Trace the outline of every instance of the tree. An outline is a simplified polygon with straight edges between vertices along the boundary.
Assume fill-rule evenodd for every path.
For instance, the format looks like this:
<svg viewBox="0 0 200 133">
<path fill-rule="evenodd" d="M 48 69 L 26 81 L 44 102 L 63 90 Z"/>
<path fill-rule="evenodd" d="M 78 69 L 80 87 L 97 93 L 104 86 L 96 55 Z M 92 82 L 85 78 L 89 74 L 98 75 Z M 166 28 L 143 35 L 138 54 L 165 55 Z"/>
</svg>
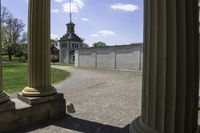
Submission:
<svg viewBox="0 0 200 133">
<path fill-rule="evenodd" d="M 5 23 L 9 20 L 8 19 L 12 17 L 12 14 L 10 12 L 6 7 L 2 6 L 1 7 L 1 24 Z"/>
<path fill-rule="evenodd" d="M 106 47 L 107 46 L 106 43 L 102 42 L 96 42 L 98 43 L 94 43 L 93 46 L 94 47 Z"/>
<path fill-rule="evenodd" d="M 27 53 L 28 48 L 27 39 L 27 32 L 23 32 L 19 39 L 19 41 L 16 46 L 16 50 L 15 57 L 22 57 L 23 55 L 24 59 L 22 60 L 26 61 L 28 57 L 26 56 L 28 56 Z"/>
<path fill-rule="evenodd" d="M 23 32 L 21 36 L 20 35 L 19 43 L 23 44 L 26 43 L 27 43 L 28 39 L 28 37 L 27 32 Z"/>
<path fill-rule="evenodd" d="M 9 56 L 9 60 L 12 61 L 12 55 L 15 54 L 16 54 L 16 49 L 18 44 L 19 45 L 22 33 L 23 33 L 25 25 L 22 20 L 21 20 L 17 18 L 13 18 L 12 14 L 10 13 L 6 7 L 2 7 L 2 12 L 1 16 L 2 20 L 1 23 L 2 27 L 1 31 L 2 35 L 2 47 L 4 51 L 6 51 Z"/>
<path fill-rule="evenodd" d="M 51 57 L 51 62 L 56 63 L 54 62 L 59 62 L 59 49 L 57 48 L 58 44 L 59 43 L 57 39 L 51 39 L 50 47 Z"/>
<path fill-rule="evenodd" d="M 25 25 L 22 21 L 22 20 L 15 18 L 9 18 L 8 21 L 5 26 L 8 31 L 8 36 L 7 36 L 9 41 L 9 45 L 10 44 L 8 48 L 8 50 L 9 58 L 12 54 L 16 54 L 16 48 L 18 44 L 19 41 L 20 43 L 20 37 L 24 29 Z"/>
<path fill-rule="evenodd" d="M 83 43 L 81 47 L 82 48 L 89 48 L 89 45 L 85 43 Z"/>
<path fill-rule="evenodd" d="M 53 46 L 57 47 L 58 45 L 58 40 L 56 39 L 51 39 L 50 42 L 50 48 Z"/>
</svg>

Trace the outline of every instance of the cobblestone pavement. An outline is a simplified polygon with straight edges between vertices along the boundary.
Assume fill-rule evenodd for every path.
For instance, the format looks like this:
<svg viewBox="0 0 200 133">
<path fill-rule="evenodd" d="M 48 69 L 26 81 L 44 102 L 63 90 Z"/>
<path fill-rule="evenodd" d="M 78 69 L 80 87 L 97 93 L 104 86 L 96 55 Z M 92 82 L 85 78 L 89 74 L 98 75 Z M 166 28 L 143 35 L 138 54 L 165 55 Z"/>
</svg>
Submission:
<svg viewBox="0 0 200 133">
<path fill-rule="evenodd" d="M 136 118 L 140 115 L 141 107 L 141 81 L 142 81 L 140 72 L 131 72 L 108 70 L 82 69 L 78 69 L 73 67 L 63 66 L 53 66 L 53 67 L 67 71 L 71 72 L 71 76 L 67 79 L 55 85 L 59 92 L 64 93 L 66 102 L 72 102 L 75 107 L 76 113 L 72 114 L 61 119 L 56 120 L 46 124 L 39 127 L 33 127 L 28 129 L 24 129 L 18 132 L 44 133 L 127 133 L 128 129 L 128 125 Z"/>
</svg>

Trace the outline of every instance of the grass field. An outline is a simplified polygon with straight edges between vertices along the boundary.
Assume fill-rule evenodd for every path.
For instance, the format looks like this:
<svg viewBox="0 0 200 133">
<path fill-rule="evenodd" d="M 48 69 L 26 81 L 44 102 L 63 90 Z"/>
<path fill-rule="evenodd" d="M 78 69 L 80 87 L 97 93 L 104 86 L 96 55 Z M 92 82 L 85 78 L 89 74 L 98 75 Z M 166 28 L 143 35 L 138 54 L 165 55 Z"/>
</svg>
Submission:
<svg viewBox="0 0 200 133">
<path fill-rule="evenodd" d="M 23 57 L 18 57 L 12 56 L 12 63 L 17 63 L 22 62 L 20 63 L 27 62 L 25 59 L 25 57 L 21 56 Z M 9 59 L 10 58 L 6 55 L 2 55 L 2 62 L 10 62 Z"/>
<path fill-rule="evenodd" d="M 27 75 L 28 77 L 27 70 L 27 65 L 25 64 L 4 64 L 3 67 L 3 82 L 4 90 L 8 93 L 18 92 L 22 90 L 23 88 L 27 86 Z M 55 69 L 51 69 L 51 82 L 54 83 L 61 81 L 68 77 L 70 74 L 70 73 L 60 70 Z"/>
<path fill-rule="evenodd" d="M 56 63 L 52 65 L 64 66 L 74 66 L 74 64 L 64 64 Z"/>
</svg>

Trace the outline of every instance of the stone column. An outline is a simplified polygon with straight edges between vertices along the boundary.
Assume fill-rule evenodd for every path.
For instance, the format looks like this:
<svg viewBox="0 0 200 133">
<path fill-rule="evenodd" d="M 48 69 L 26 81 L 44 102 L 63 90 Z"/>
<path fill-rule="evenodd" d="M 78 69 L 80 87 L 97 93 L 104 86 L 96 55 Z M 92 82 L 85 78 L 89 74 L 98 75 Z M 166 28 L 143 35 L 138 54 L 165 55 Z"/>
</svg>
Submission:
<svg viewBox="0 0 200 133">
<path fill-rule="evenodd" d="M 2 69 L 2 44 L 1 35 L 1 31 L 0 34 L 0 104 L 10 100 L 9 96 L 4 92 L 3 91 L 3 84 Z M 1 24 L 1 18 L 0 20 L 0 32 L 2 27 Z M 1 5 L 1 0 L 0 1 L 0 7 Z M 0 9 L 0 13 L 1 15 L 1 11 Z"/>
<path fill-rule="evenodd" d="M 1 46 L 0 49 L 0 104 L 3 103 L 4 103 L 10 100 L 10 97 L 4 92 L 3 91 L 3 83 L 2 70 L 2 65 L 1 61 L 2 63 L 1 54 Z"/>
<path fill-rule="evenodd" d="M 0 49 L 0 104 L 3 103 L 4 103 L 10 100 L 10 97 L 4 92 L 3 91 L 3 80 L 2 77 L 3 79 L 2 74 L 2 67 L 1 60 L 2 62 L 1 57 L 1 46 Z"/>
<path fill-rule="evenodd" d="M 139 70 L 142 70 L 142 52 L 143 50 L 141 45 L 139 48 L 140 55 L 139 56 Z"/>
<path fill-rule="evenodd" d="M 52 94 L 56 93 L 56 91 L 51 85 L 50 64 L 50 47 L 49 49 L 50 41 L 50 0 L 29 0 L 29 10 L 28 31 L 28 61 L 28 87 L 25 88 L 21 93 L 25 96 L 31 96 L 35 97 L 52 95 Z"/>
<path fill-rule="evenodd" d="M 142 111 L 141 116 L 132 123 L 130 127 L 130 133 L 192 133 L 199 132 L 197 123 L 198 115 L 198 101 L 199 67 L 199 59 L 198 55 L 199 51 L 198 38 L 198 0 L 145 0 L 145 15 L 144 60 L 144 73 L 143 82 L 142 105 Z"/>
</svg>

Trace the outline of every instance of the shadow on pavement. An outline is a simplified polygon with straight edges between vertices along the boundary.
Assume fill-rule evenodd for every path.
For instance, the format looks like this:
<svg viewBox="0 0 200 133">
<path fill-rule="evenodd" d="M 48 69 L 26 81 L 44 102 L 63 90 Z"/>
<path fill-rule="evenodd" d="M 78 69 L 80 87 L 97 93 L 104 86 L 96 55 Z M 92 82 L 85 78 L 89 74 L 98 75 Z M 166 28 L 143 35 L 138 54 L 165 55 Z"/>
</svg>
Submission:
<svg viewBox="0 0 200 133">
<path fill-rule="evenodd" d="M 33 131 L 39 129 L 44 128 L 48 126 L 52 125 L 66 129 L 67 129 L 80 132 L 83 133 L 128 133 L 128 129 L 129 125 L 128 125 L 123 128 L 113 126 L 109 125 L 105 125 L 100 123 L 95 122 L 81 119 L 72 117 L 73 116 L 66 116 L 66 117 L 49 122 L 50 123 L 43 124 L 39 126 L 34 126 L 24 129 L 18 130 L 17 133 L 24 133 Z M 47 133 L 52 133 L 56 132 L 59 133 L 59 131 L 55 129 L 56 130 L 52 131 L 51 130 Z M 44 130 L 47 131 L 47 129 Z"/>
</svg>

